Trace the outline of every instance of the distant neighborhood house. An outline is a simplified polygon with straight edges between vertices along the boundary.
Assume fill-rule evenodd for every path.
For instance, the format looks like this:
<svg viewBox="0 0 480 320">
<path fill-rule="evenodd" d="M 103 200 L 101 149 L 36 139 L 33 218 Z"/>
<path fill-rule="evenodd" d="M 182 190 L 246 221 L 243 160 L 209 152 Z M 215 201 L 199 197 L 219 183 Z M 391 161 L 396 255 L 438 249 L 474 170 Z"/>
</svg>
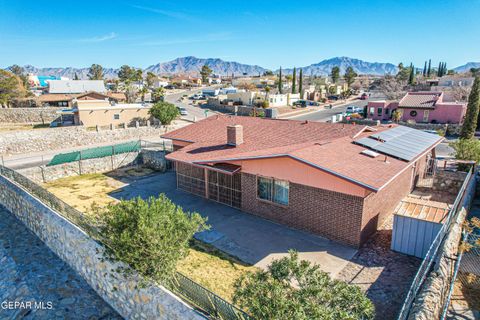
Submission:
<svg viewBox="0 0 480 320">
<path fill-rule="evenodd" d="M 397 110 L 401 113 L 401 121 L 413 121 L 419 123 L 437 123 L 462 124 L 466 111 L 466 103 L 460 102 L 444 102 L 444 92 L 429 92 L 409 92 L 399 101 L 369 101 L 367 109 L 367 117 L 376 120 L 390 120 L 394 111 Z"/>
<path fill-rule="evenodd" d="M 302 229 L 356 247 L 360 246 L 394 210 L 399 201 L 413 189 L 416 181 L 427 168 L 435 146 L 442 141 L 441 137 L 401 126 L 380 126 L 374 127 L 301 121 L 263 119 L 252 117 L 214 116 L 191 125 L 163 135 L 165 139 L 171 139 L 175 150 L 166 157 L 175 163 L 178 188 L 189 192 L 295 228 Z M 422 145 L 414 145 L 419 134 L 422 139 Z M 409 152 L 404 151 L 405 145 Z"/>
</svg>

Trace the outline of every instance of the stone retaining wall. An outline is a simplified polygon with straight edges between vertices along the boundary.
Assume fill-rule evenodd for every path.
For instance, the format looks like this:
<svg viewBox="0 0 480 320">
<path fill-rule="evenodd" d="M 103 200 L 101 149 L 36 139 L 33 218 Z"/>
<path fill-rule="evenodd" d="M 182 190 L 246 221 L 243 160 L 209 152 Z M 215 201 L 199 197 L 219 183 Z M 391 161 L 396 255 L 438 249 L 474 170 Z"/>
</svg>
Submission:
<svg viewBox="0 0 480 320">
<path fill-rule="evenodd" d="M 47 151 L 75 147 L 87 146 L 100 143 L 115 143 L 122 140 L 131 140 L 152 137 L 158 137 L 165 132 L 166 128 L 158 126 L 120 129 L 95 131 L 96 130 L 88 130 L 82 126 L 73 126 L 71 127 L 66 127 L 9 132 L 0 132 L 0 155 L 8 155 Z M 181 121 L 175 121 L 173 125 L 168 126 L 168 130 L 173 130 L 189 124 L 189 122 Z"/>
<path fill-rule="evenodd" d="M 0 123 L 5 124 L 43 124 L 43 123 L 47 124 L 55 120 L 60 116 L 57 112 L 63 109 L 58 107 L 44 107 L 40 108 L 0 108 Z"/>
<path fill-rule="evenodd" d="M 452 194 L 457 194 L 461 188 L 462 185 L 467 175 L 467 172 L 453 171 L 437 170 L 436 174 L 435 174 L 433 183 L 432 188 L 437 191 L 441 191 L 448 192 Z"/>
<path fill-rule="evenodd" d="M 167 169 L 167 163 L 165 157 L 165 153 L 154 149 L 142 149 L 140 155 L 141 161 L 144 166 L 151 169 L 156 170 L 154 171 L 165 172 Z"/>
<path fill-rule="evenodd" d="M 127 277 L 115 271 L 121 266 L 126 267 L 120 263 L 104 260 L 104 248 L 86 234 L 18 186 L 0 175 L 0 203 L 16 216 L 46 244 L 50 249 L 73 268 L 79 275 L 83 277 L 92 288 L 123 317 L 127 319 L 188 319 L 195 320 L 205 319 L 168 290 L 161 286 L 150 284 L 144 287 L 139 286 L 141 279 L 137 274 Z"/>
<path fill-rule="evenodd" d="M 469 209 L 475 193 L 476 182 L 475 173 L 465 191 L 465 195 L 461 203 L 457 219 L 453 222 L 449 232 L 443 244 L 439 249 L 439 254 L 433 268 L 417 296 L 408 318 L 410 320 L 424 320 L 439 319 L 442 312 L 446 298 L 450 289 L 450 284 L 452 280 L 455 259 L 458 252 L 462 233 L 463 225 L 466 216 Z"/>
</svg>

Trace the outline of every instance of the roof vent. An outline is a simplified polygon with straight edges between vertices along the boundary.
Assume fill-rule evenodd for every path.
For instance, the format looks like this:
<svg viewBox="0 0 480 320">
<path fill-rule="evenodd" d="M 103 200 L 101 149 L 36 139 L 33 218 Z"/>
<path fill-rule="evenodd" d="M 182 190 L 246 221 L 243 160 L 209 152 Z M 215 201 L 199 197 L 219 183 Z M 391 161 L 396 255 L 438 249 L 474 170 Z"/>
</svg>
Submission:
<svg viewBox="0 0 480 320">
<path fill-rule="evenodd" d="M 367 150 L 364 150 L 360 153 L 366 155 L 372 158 L 375 158 L 380 155 L 380 154 L 372 150 L 371 150 L 365 149 Z"/>
</svg>

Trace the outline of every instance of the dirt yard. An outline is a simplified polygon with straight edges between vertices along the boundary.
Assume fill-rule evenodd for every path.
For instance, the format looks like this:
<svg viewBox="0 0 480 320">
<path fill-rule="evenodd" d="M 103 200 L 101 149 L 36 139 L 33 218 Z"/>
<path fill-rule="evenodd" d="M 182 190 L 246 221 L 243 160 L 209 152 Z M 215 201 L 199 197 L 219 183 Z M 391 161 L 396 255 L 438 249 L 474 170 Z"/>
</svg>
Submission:
<svg viewBox="0 0 480 320">
<path fill-rule="evenodd" d="M 358 252 L 342 271 L 338 274 L 337 279 L 359 286 L 366 293 L 368 298 L 374 303 L 376 310 L 376 319 L 395 319 L 402 305 L 411 283 L 417 271 L 421 261 L 419 259 L 391 251 L 390 246 L 392 235 L 393 216 L 384 223 L 384 224 L 367 242 Z"/>
<path fill-rule="evenodd" d="M 218 250 L 209 245 L 193 240 L 189 255 L 183 260 L 179 262 L 177 267 L 178 271 L 227 300 L 231 301 L 232 295 L 234 290 L 233 285 L 236 279 L 245 273 L 257 270 L 257 268 L 243 263 L 237 259 Z M 112 192 L 126 186 L 129 179 L 133 179 L 138 176 L 144 176 L 152 173 L 152 170 L 139 170 L 130 168 L 126 170 L 118 170 L 114 172 L 105 174 L 90 174 L 65 178 L 44 184 L 47 189 L 58 197 L 82 212 L 88 213 L 93 204 L 102 206 L 119 201 L 108 195 Z"/>
</svg>

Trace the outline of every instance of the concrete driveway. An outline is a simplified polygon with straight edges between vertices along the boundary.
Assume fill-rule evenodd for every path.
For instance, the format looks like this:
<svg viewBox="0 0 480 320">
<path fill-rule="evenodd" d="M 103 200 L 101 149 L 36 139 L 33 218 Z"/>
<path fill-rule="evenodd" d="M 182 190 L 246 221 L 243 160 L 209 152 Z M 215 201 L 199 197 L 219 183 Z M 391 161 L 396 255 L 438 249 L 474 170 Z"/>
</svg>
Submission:
<svg viewBox="0 0 480 320">
<path fill-rule="evenodd" d="M 336 276 L 356 253 L 355 249 L 323 238 L 292 229 L 246 213 L 234 208 L 208 200 L 198 196 L 176 189 L 176 178 L 173 172 L 158 174 L 131 181 L 124 181 L 129 184 L 110 195 L 116 198 L 130 199 L 138 196 L 145 198 L 165 193 L 170 199 L 188 211 L 195 211 L 208 218 L 208 224 L 212 226 L 210 230 L 196 235 L 197 238 L 212 245 L 225 252 L 237 257 L 244 262 L 263 268 L 269 265 L 271 261 L 288 254 L 288 250 L 293 249 L 297 250 L 301 259 L 310 261 L 320 266 L 322 270 Z"/>
</svg>

